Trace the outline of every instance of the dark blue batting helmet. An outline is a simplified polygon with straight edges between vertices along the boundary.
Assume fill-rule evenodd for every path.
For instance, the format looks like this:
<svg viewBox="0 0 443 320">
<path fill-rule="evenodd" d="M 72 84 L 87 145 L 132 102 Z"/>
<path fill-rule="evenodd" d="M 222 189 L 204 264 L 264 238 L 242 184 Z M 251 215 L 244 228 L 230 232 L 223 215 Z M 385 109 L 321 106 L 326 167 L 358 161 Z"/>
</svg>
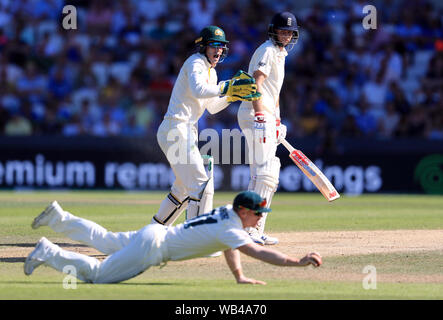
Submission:
<svg viewBox="0 0 443 320">
<path fill-rule="evenodd" d="M 293 32 L 291 40 L 286 46 L 288 51 L 291 50 L 298 40 L 299 36 L 297 21 L 295 17 L 292 13 L 288 12 L 282 12 L 274 15 L 268 28 L 268 35 L 274 43 L 274 44 L 278 46 L 283 47 L 283 45 L 278 39 L 277 35 L 276 30 L 288 30 Z"/>
</svg>

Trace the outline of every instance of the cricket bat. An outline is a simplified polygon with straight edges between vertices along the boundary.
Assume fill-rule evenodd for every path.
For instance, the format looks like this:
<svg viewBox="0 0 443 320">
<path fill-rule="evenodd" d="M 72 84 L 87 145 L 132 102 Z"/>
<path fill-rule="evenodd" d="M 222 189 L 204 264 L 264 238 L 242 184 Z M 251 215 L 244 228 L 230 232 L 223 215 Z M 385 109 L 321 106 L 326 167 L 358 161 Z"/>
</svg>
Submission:
<svg viewBox="0 0 443 320">
<path fill-rule="evenodd" d="M 291 146 L 284 138 L 281 142 L 290 153 L 289 157 L 312 182 L 329 202 L 338 199 L 340 196 L 334 187 L 328 179 L 311 160 L 302 153 L 302 151 L 296 149 Z"/>
</svg>

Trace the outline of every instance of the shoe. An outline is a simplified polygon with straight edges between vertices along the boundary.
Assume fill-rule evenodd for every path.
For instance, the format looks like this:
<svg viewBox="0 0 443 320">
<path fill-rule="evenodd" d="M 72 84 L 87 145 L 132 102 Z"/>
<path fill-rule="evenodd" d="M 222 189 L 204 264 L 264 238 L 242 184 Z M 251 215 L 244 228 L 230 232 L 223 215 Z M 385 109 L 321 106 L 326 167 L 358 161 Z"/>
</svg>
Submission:
<svg viewBox="0 0 443 320">
<path fill-rule="evenodd" d="M 53 201 L 40 215 L 35 218 L 31 226 L 33 229 L 37 229 L 41 226 L 47 226 L 54 213 L 58 210 L 62 210 L 60 206 L 57 202 L 58 201 Z"/>
<path fill-rule="evenodd" d="M 279 243 L 279 242 L 278 238 L 269 236 L 265 234 L 264 233 L 261 237 L 262 242 L 263 240 L 264 245 L 275 245 Z"/>
<path fill-rule="evenodd" d="M 36 245 L 35 249 L 29 254 L 25 261 L 24 266 L 24 271 L 25 275 L 31 275 L 34 270 L 42 264 L 44 263 L 39 256 L 42 252 L 42 251 L 49 241 L 44 237 L 42 237 L 38 242 Z"/>
<path fill-rule="evenodd" d="M 222 252 L 220 251 L 216 251 L 218 252 L 215 252 L 211 254 L 204 256 L 205 257 L 211 258 L 218 257 L 222 255 Z"/>
<path fill-rule="evenodd" d="M 257 229 L 253 228 L 252 229 L 252 230 L 248 232 L 250 237 L 255 243 L 264 246 L 265 244 L 265 243 L 260 236 Z"/>
</svg>

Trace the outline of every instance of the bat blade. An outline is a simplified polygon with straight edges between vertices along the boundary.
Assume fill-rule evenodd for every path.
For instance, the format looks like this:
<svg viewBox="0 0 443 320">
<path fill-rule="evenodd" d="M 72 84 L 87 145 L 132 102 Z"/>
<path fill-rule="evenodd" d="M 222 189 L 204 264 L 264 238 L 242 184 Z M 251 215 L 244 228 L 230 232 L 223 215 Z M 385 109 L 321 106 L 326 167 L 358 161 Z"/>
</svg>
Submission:
<svg viewBox="0 0 443 320">
<path fill-rule="evenodd" d="M 330 202 L 339 198 L 340 196 L 333 185 L 328 179 L 321 171 L 308 157 L 303 154 L 303 152 L 292 147 L 287 141 L 283 139 L 282 143 L 287 149 L 290 152 L 289 157 L 311 181 L 328 201 Z"/>
</svg>

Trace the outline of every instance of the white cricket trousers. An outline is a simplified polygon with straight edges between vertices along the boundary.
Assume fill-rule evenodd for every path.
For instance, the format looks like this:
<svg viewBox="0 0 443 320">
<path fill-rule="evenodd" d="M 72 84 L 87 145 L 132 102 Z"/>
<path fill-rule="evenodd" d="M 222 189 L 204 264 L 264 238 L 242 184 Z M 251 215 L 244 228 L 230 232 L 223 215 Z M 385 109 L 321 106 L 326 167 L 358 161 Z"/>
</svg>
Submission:
<svg viewBox="0 0 443 320">
<path fill-rule="evenodd" d="M 54 231 L 62 233 L 71 239 L 80 241 L 106 254 L 110 254 L 103 262 L 95 258 L 75 252 L 65 250 L 54 244 L 44 250 L 43 256 L 39 257 L 49 266 L 63 273 L 66 266 L 73 267 L 76 273 L 76 277 L 82 281 L 96 283 L 114 283 L 126 280 L 136 276 L 152 266 L 168 260 L 168 251 L 164 240 L 167 228 L 158 224 L 151 224 L 146 226 L 138 231 L 114 233 L 108 231 L 101 226 L 89 220 L 77 217 L 66 211 L 58 211 L 48 224 Z"/>
<path fill-rule="evenodd" d="M 157 132 L 157 138 L 159 145 L 166 157 L 175 175 L 175 180 L 171 188 L 171 193 L 178 198 L 179 201 L 183 201 L 188 196 L 195 199 L 200 199 L 200 195 L 206 183 L 209 179 L 205 170 L 204 163 L 198 147 L 198 132 L 194 125 L 176 120 L 166 119 L 161 124 Z"/>
</svg>

